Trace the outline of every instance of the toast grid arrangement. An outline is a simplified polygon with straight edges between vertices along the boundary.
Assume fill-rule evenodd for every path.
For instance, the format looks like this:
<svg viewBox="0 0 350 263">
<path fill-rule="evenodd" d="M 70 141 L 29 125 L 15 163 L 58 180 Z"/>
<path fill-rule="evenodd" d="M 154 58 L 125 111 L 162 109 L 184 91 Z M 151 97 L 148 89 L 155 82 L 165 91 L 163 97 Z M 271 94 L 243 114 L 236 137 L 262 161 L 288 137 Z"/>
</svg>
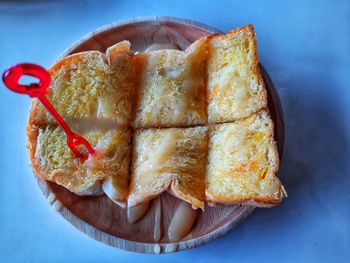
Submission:
<svg viewBox="0 0 350 263">
<path fill-rule="evenodd" d="M 63 132 L 37 100 L 32 102 L 27 130 L 29 154 L 36 175 L 59 184 L 79 195 L 97 195 L 105 193 L 120 206 L 133 206 L 151 200 L 166 191 L 196 207 L 204 209 L 204 203 L 246 204 L 257 206 L 270 206 L 278 204 L 285 195 L 284 189 L 276 175 L 280 163 L 274 139 L 273 124 L 268 111 L 266 91 L 259 71 L 254 28 L 250 25 L 235 30 L 227 34 L 206 36 L 196 41 L 184 51 L 174 50 L 162 50 L 135 54 L 130 51 L 130 42 L 123 41 L 107 49 L 106 54 L 96 51 L 91 51 L 74 54 L 59 61 L 49 71 L 53 80 L 47 96 L 72 129 L 86 138 L 98 152 L 84 162 L 74 157 L 67 146 Z"/>
</svg>

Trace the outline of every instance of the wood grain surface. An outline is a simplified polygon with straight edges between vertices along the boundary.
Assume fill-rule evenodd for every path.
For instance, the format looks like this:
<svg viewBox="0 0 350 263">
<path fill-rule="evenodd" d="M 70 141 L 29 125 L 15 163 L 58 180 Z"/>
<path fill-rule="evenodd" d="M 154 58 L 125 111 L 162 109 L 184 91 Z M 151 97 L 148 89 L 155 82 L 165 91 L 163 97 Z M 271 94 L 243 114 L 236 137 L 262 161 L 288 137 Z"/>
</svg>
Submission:
<svg viewBox="0 0 350 263">
<path fill-rule="evenodd" d="M 151 203 L 149 211 L 141 220 L 133 224 L 127 223 L 126 211 L 116 205 L 105 196 L 95 197 L 82 197 L 76 195 L 56 184 L 37 178 L 40 188 L 53 207 L 68 221 L 78 229 L 95 239 L 115 247 L 131 251 L 147 253 L 167 253 L 166 248 L 169 242 L 165 232 L 176 207 L 180 201 L 169 194 L 163 194 L 161 198 L 163 225 L 163 235 L 158 245 L 153 242 L 153 232 L 155 208 L 155 202 Z M 73 53 L 90 50 L 99 50 L 103 52 L 110 46 L 122 40 L 130 40 L 132 51 L 140 51 L 154 43 L 176 43 L 182 50 L 200 37 L 219 32 L 214 29 L 191 21 L 165 17 L 155 17 L 150 19 L 137 19 L 111 25 L 98 30 L 91 33 L 79 41 L 61 55 L 59 59 Z M 206 206 L 205 211 L 200 213 L 190 234 L 175 246 L 175 251 L 196 247 L 217 238 L 236 226 L 253 211 L 254 207 L 244 206 L 223 206 L 211 207 Z M 266 71 L 262 67 L 262 72 L 269 96 L 268 100 L 271 113 L 275 123 L 275 135 L 280 156 L 283 148 L 284 132 L 283 118 L 278 95 Z"/>
</svg>

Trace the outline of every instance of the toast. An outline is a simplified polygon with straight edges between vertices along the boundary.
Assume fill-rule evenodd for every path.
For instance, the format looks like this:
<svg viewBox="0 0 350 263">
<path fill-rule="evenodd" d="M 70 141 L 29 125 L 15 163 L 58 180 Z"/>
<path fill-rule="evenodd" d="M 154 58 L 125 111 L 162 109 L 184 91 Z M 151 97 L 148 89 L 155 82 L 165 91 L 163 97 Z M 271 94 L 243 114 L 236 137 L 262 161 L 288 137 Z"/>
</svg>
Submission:
<svg viewBox="0 0 350 263">
<path fill-rule="evenodd" d="M 206 39 L 203 38 L 191 45 L 186 51 L 172 50 L 161 50 L 139 54 L 134 56 L 135 66 L 135 76 L 138 77 L 137 85 L 138 93 L 135 113 L 134 128 L 180 127 L 186 127 L 206 124 L 207 120 L 206 78 Z"/>
<path fill-rule="evenodd" d="M 67 121 L 83 120 L 85 119 L 89 121 L 93 119 L 102 120 L 106 120 L 116 126 L 129 126 L 130 121 L 132 114 L 132 100 L 133 92 L 132 71 L 132 54 L 129 49 L 131 43 L 124 41 L 110 47 L 107 51 L 108 56 L 98 51 L 90 51 L 73 54 L 59 61 L 48 70 L 52 78 L 52 82 L 48 90 L 47 97 L 61 116 Z M 29 121 L 30 123 L 38 126 L 55 123 L 55 121 L 52 117 L 38 101 L 34 100 L 31 107 Z"/>
<path fill-rule="evenodd" d="M 162 50 L 133 54 L 130 50 L 130 42 L 123 41 L 107 49 L 106 54 L 96 51 L 78 53 L 67 57 L 55 64 L 49 71 L 53 81 L 48 91 L 48 98 L 73 130 L 86 137 L 93 147 L 97 149 L 97 154 L 82 163 L 73 156 L 66 144 L 65 136 L 54 120 L 35 99 L 32 104 L 27 129 L 28 147 L 33 168 L 37 176 L 57 183 L 78 194 L 85 195 L 105 194 L 119 206 L 133 206 L 149 201 L 166 191 L 196 207 L 204 209 L 204 203 L 245 204 L 263 207 L 277 205 L 287 194 L 276 175 L 280 163 L 273 135 L 273 124 L 267 109 L 267 95 L 259 69 L 254 28 L 250 25 L 235 30 L 225 35 L 220 34 L 203 37 L 188 47 L 185 51 L 173 50 Z"/>
<path fill-rule="evenodd" d="M 163 192 L 168 190 L 172 194 L 180 199 L 190 203 L 194 206 L 204 209 L 204 194 L 205 190 L 204 181 L 205 171 L 207 156 L 208 138 L 207 127 L 196 127 L 194 128 L 174 128 L 154 129 L 140 130 L 136 132 L 134 140 L 132 168 L 130 191 L 128 202 L 128 206 L 134 206 L 140 203 L 151 200 Z"/>
<path fill-rule="evenodd" d="M 215 35 L 208 37 L 208 88 L 208 119 L 209 123 L 218 123 L 231 122 L 243 118 L 245 118 L 267 106 L 267 97 L 262 77 L 259 70 L 255 32 L 253 26 L 249 25 L 244 27 L 239 28 L 224 35 Z"/>
<path fill-rule="evenodd" d="M 130 44 L 124 41 L 108 49 L 106 55 L 97 51 L 91 51 L 79 53 L 64 58 L 49 69 L 52 81 L 48 90 L 47 96 L 56 109 L 74 131 L 86 137 L 97 153 L 93 157 L 82 163 L 71 152 L 66 143 L 66 136 L 55 121 L 37 100 L 33 101 L 30 111 L 27 129 L 28 147 L 31 163 L 36 175 L 41 178 L 55 182 L 75 193 L 82 195 L 103 194 L 101 185 L 103 182 L 103 188 L 114 201 L 121 205 L 125 205 L 128 195 L 130 155 L 131 151 L 130 142 L 131 136 L 129 128 L 132 114 L 131 98 L 133 94 L 133 84 L 131 80 L 132 68 L 132 54 L 129 49 Z"/>
<path fill-rule="evenodd" d="M 66 140 L 66 136 L 61 128 L 51 124 L 44 127 L 32 126 L 28 132 L 28 143 L 30 154 L 31 163 L 36 175 L 42 178 L 56 183 L 79 195 L 96 195 L 103 194 L 101 184 L 107 177 L 113 177 L 117 179 L 118 183 L 118 187 L 121 197 L 117 200 L 125 203 L 128 194 L 130 151 L 130 136 L 129 131 L 122 131 L 117 129 L 105 131 L 92 131 L 81 133 L 89 142 L 93 146 L 97 153 L 94 157 L 87 159 L 84 163 L 75 157 L 67 145 Z"/>
<path fill-rule="evenodd" d="M 276 146 L 273 135 L 273 123 L 267 110 L 264 109 L 259 112 L 245 119 L 231 123 L 217 124 L 211 127 L 210 132 L 210 138 L 206 179 L 206 198 L 209 203 L 244 204 L 258 206 L 271 206 L 279 203 L 286 193 L 276 174 L 278 170 L 279 160 Z"/>
</svg>

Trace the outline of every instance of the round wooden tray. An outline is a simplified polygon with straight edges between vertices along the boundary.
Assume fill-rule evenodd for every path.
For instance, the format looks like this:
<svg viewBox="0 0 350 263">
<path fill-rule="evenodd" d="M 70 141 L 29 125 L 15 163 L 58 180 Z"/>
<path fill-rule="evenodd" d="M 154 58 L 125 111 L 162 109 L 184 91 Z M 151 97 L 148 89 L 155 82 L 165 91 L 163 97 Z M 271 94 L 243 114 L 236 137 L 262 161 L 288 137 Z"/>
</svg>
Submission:
<svg viewBox="0 0 350 263">
<path fill-rule="evenodd" d="M 78 196 L 58 185 L 41 179 L 37 179 L 41 190 L 54 208 L 67 220 L 77 228 L 91 237 L 112 246 L 131 251 L 149 253 L 165 253 L 165 247 L 169 242 L 164 230 L 163 237 L 158 245 L 153 242 L 153 232 L 155 205 L 151 204 L 149 211 L 141 220 L 134 224 L 128 224 L 126 216 L 126 211 L 116 205 L 105 196 L 95 197 L 84 197 Z M 150 19 L 136 19 L 108 26 L 91 33 L 79 41 L 62 54 L 61 58 L 73 53 L 90 50 L 99 50 L 104 52 L 106 48 L 122 40 L 130 40 L 133 51 L 140 51 L 154 43 L 176 43 L 182 50 L 202 36 L 219 32 L 218 30 L 187 20 L 165 17 L 155 17 Z M 189 249 L 203 244 L 217 238 L 233 228 L 255 209 L 248 206 L 223 206 L 211 207 L 205 206 L 205 212 L 200 213 L 193 229 L 187 237 L 178 243 L 177 250 Z M 263 76 L 268 92 L 269 108 L 275 123 L 275 135 L 281 157 L 284 138 L 284 127 L 280 103 L 277 93 L 266 71 L 261 67 Z M 163 229 L 166 230 L 176 206 L 179 201 L 169 194 L 162 194 L 161 200 L 163 215 Z"/>
</svg>

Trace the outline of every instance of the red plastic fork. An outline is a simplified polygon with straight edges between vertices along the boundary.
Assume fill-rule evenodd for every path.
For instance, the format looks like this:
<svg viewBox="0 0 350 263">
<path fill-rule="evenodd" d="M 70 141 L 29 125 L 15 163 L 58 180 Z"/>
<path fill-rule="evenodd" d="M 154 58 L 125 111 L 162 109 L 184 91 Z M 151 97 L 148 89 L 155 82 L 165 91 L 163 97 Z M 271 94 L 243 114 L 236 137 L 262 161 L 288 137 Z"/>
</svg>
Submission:
<svg viewBox="0 0 350 263">
<path fill-rule="evenodd" d="M 5 85 L 11 90 L 15 92 L 23 94 L 27 94 L 31 97 L 38 98 L 43 105 L 51 114 L 62 128 L 66 134 L 67 138 L 67 143 L 69 147 L 75 155 L 79 158 L 85 159 L 88 157 L 80 152 L 76 147 L 80 145 L 85 146 L 89 153 L 89 154 L 93 154 L 95 151 L 87 140 L 83 137 L 73 132 L 72 131 L 63 119 L 54 108 L 50 102 L 45 95 L 47 94 L 47 90 L 51 82 L 51 78 L 47 70 L 40 66 L 35 64 L 25 63 L 15 65 L 4 71 L 2 78 Z M 35 77 L 40 81 L 37 83 L 32 83 L 27 85 L 23 85 L 19 83 L 20 78 L 25 75 Z"/>
</svg>

